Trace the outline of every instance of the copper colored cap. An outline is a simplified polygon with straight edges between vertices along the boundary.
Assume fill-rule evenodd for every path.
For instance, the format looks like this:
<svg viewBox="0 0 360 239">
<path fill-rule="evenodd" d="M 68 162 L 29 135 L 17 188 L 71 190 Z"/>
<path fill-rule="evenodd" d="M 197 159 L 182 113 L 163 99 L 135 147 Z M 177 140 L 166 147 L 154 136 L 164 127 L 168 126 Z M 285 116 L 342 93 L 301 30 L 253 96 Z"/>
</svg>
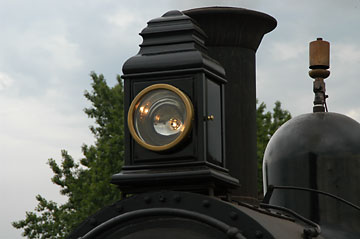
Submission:
<svg viewBox="0 0 360 239">
<path fill-rule="evenodd" d="M 317 40 L 315 41 L 310 42 L 309 47 L 309 68 L 312 69 L 328 69 L 330 65 L 329 61 L 330 55 L 330 46 L 329 42 L 322 40 L 322 38 L 317 38 Z"/>
</svg>

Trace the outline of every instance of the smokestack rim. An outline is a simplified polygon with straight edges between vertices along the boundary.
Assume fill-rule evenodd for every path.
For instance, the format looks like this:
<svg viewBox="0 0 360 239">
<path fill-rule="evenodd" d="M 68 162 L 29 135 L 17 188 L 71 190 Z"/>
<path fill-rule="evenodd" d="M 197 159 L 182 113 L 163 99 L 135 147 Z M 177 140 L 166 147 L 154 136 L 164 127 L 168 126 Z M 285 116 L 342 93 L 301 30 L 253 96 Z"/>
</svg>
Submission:
<svg viewBox="0 0 360 239">
<path fill-rule="evenodd" d="M 228 7 L 221 7 L 216 6 L 212 7 L 207 7 L 191 9 L 182 12 L 192 18 L 205 32 L 208 36 L 207 46 L 244 46 L 256 51 L 260 43 L 262 37 L 254 42 L 249 42 L 246 36 L 250 33 L 255 32 L 262 36 L 271 31 L 277 26 L 277 22 L 275 18 L 267 14 L 260 12 L 244 8 Z M 225 35 L 223 34 L 220 38 L 217 33 L 218 31 L 223 32 L 229 32 Z M 263 34 L 259 34 L 260 31 Z"/>
</svg>

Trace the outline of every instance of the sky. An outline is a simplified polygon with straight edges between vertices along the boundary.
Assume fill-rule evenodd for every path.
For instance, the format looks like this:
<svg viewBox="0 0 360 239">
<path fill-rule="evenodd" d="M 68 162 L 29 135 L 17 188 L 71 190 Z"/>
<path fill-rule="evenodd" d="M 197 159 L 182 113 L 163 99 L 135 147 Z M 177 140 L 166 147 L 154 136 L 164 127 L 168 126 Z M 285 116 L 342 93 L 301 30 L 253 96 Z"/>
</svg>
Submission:
<svg viewBox="0 0 360 239">
<path fill-rule="evenodd" d="M 246 8 L 266 13 L 277 19 L 278 25 L 276 29 L 265 36 L 257 52 L 257 96 L 260 102 L 265 102 L 269 110 L 273 107 L 276 100 L 281 101 L 283 108 L 288 110 L 294 116 L 312 111 L 313 96 L 311 79 L 308 75 L 308 44 L 319 36 L 331 43 L 331 75 L 326 81 L 329 111 L 345 114 L 360 122 L 360 103 L 356 96 L 360 88 L 360 74 L 357 70 L 360 66 L 360 0 L 337 1 L 325 0 L 309 1 L 251 0 L 207 1 L 185 0 L 180 1 L 168 0 L 149 1 L 145 0 L 120 1 L 116 0 L 80 0 L 76 1 L 34 0 L 0 0 L 0 147 L 1 151 L 0 184 L 1 199 L 0 210 L 0 238 L 21 238 L 21 230 L 12 229 L 11 222 L 25 218 L 25 211 L 33 211 L 37 204 L 35 198 L 38 193 L 49 200 L 61 203 L 67 200 L 59 194 L 59 188 L 50 182 L 52 172 L 47 164 L 48 158 L 54 158 L 57 162 L 61 162 L 61 150 L 65 148 L 77 161 L 82 157 L 81 145 L 95 143 L 88 127 L 94 123 L 82 110 L 90 105 L 83 96 L 85 90 L 91 90 L 91 81 L 89 75 L 92 71 L 103 74 L 111 87 L 116 83 L 116 75 L 121 73 L 123 63 L 138 52 L 142 39 L 138 34 L 150 19 L 156 18 L 171 10 L 185 10 L 193 8 L 211 6 L 229 6 Z"/>
</svg>

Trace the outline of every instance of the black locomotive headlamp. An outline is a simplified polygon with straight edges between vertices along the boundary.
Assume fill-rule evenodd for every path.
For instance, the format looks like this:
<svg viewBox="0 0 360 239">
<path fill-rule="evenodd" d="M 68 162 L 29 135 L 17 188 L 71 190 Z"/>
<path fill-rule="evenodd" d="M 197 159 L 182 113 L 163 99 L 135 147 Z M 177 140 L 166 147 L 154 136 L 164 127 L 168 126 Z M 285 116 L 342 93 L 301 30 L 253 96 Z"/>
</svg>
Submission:
<svg viewBox="0 0 360 239">
<path fill-rule="evenodd" d="M 202 193 L 210 193 L 216 195 L 228 195 L 228 191 L 239 186 L 238 180 L 230 176 L 225 164 L 225 88 L 226 80 L 224 68 L 217 61 L 208 55 L 205 44 L 207 37 L 205 33 L 190 17 L 177 10 L 166 13 L 161 17 L 149 21 L 148 25 L 140 34 L 143 38 L 140 51 L 134 56 L 128 59 L 123 65 L 124 93 L 124 106 L 128 114 L 127 119 L 128 128 L 125 129 L 124 139 L 124 164 L 120 172 L 112 176 L 112 183 L 116 184 L 122 191 L 123 195 L 135 194 L 154 190 L 191 191 Z"/>
<path fill-rule="evenodd" d="M 150 150 L 155 151 L 161 151 L 169 149 L 177 145 L 187 136 L 192 126 L 193 112 L 193 106 L 189 98 L 184 93 L 174 86 L 167 84 L 155 84 L 144 89 L 135 97 L 130 106 L 128 114 L 128 124 L 130 133 L 137 143 Z"/>
</svg>

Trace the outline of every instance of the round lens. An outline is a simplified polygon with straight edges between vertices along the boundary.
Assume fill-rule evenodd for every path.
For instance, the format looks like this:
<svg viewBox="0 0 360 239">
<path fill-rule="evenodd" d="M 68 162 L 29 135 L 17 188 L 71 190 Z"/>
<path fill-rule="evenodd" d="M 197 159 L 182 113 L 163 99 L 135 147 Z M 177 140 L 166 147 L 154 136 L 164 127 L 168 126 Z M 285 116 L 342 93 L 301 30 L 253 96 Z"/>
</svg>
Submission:
<svg viewBox="0 0 360 239">
<path fill-rule="evenodd" d="M 159 146 L 168 144 L 175 140 L 181 133 L 184 129 L 185 125 L 184 122 L 186 118 L 186 107 L 183 101 L 177 94 L 170 90 L 164 89 L 156 89 L 144 95 L 137 106 L 136 106 L 133 118 L 135 129 L 138 136 L 145 142 L 152 145 Z"/>
<path fill-rule="evenodd" d="M 163 84 L 156 84 L 146 88 L 135 97 L 129 109 L 128 122 L 130 133 L 137 142 L 144 147 L 155 151 L 159 151 L 168 149 L 178 144 L 188 133 L 191 127 L 191 123 L 193 115 L 193 107 L 191 102 L 185 94 L 174 86 Z"/>
</svg>

